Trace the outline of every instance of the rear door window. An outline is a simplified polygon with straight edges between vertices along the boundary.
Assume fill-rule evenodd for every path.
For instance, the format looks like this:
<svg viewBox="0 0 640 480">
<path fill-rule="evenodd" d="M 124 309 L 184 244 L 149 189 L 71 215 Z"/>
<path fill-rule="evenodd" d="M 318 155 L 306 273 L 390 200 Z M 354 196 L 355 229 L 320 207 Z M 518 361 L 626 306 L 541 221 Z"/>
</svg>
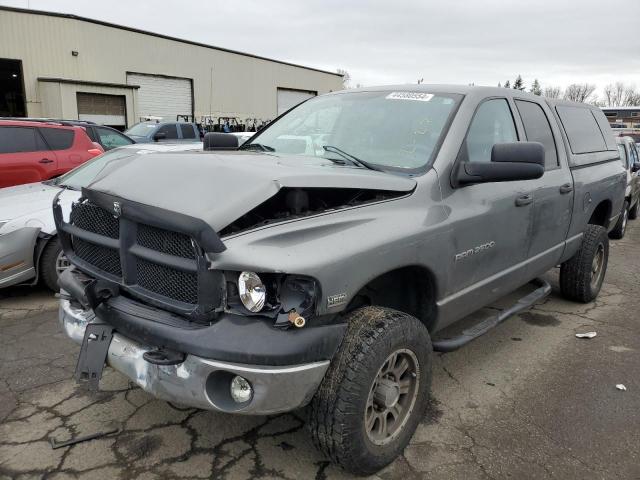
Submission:
<svg viewBox="0 0 640 480">
<path fill-rule="evenodd" d="M 39 128 L 40 132 L 51 150 L 65 150 L 70 148 L 73 144 L 75 133 L 73 130 L 54 128 Z"/>
<path fill-rule="evenodd" d="M 166 139 L 179 139 L 178 135 L 177 126 L 176 124 L 167 124 L 159 127 L 156 133 L 157 134 L 162 133 L 166 134 Z"/>
<path fill-rule="evenodd" d="M 462 161 L 477 162 L 490 162 L 493 144 L 502 143 L 516 142 L 518 138 L 512 114 L 510 108 L 506 99 L 492 99 L 484 102 L 479 106 L 475 114 L 468 131 L 462 153 L 467 156 Z"/>
<path fill-rule="evenodd" d="M 196 137 L 194 129 L 192 125 L 190 124 L 180 124 L 180 129 L 182 134 L 182 138 L 185 139 L 195 139 Z"/>
<path fill-rule="evenodd" d="M 24 152 L 43 151 L 48 149 L 37 132 L 35 128 L 23 127 L 15 127 L 10 126 L 6 127 L 0 127 L 0 153 L 15 153 Z"/>
<path fill-rule="evenodd" d="M 545 149 L 545 169 L 550 170 L 559 167 L 556 146 L 549 121 L 544 111 L 540 105 L 531 101 L 516 100 L 515 102 L 523 123 L 527 140 L 542 143 Z"/>
<path fill-rule="evenodd" d="M 603 134 L 594 116 L 589 108 L 576 106 L 558 105 L 556 109 L 568 138 L 571 149 L 574 154 L 580 154 L 596 152 L 600 152 L 608 150 Z"/>
</svg>

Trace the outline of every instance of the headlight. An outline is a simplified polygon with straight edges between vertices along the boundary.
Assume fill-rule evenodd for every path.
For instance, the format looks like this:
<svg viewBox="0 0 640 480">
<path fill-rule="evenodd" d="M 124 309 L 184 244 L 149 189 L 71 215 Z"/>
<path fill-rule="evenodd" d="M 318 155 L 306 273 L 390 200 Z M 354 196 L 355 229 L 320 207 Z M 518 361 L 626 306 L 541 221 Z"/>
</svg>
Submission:
<svg viewBox="0 0 640 480">
<path fill-rule="evenodd" d="M 241 272 L 238 279 L 238 290 L 241 301 L 248 310 L 255 313 L 260 311 L 264 306 L 266 298 L 266 288 L 258 275 L 253 272 Z"/>
</svg>

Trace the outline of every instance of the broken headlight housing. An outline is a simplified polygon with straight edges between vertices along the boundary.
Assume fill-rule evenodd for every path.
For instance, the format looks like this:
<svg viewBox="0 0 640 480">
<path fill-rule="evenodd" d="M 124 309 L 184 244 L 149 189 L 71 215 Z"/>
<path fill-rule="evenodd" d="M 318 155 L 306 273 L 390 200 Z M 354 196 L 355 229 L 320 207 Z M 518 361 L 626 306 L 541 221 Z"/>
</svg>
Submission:
<svg viewBox="0 0 640 480">
<path fill-rule="evenodd" d="M 258 273 L 247 271 L 241 272 L 225 272 L 226 284 L 226 310 L 232 313 L 248 316 L 260 316 L 275 319 L 275 326 L 282 327 L 288 327 L 292 325 L 290 318 L 304 317 L 309 318 L 315 314 L 317 299 L 320 295 L 320 289 L 316 280 L 310 277 L 298 275 L 290 275 L 278 273 Z"/>
</svg>

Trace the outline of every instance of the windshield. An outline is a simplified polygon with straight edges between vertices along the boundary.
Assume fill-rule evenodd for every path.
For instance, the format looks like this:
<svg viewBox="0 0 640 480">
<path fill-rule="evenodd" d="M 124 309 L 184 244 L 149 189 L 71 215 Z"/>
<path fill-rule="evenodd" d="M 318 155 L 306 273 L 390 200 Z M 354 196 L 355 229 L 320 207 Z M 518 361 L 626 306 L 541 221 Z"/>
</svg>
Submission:
<svg viewBox="0 0 640 480">
<path fill-rule="evenodd" d="M 125 131 L 126 134 L 132 136 L 147 136 L 152 130 L 156 128 L 158 124 L 152 123 L 143 122 L 133 125 L 132 127 Z"/>
<path fill-rule="evenodd" d="M 337 150 L 375 166 L 410 171 L 424 166 L 430 161 L 450 116 L 462 96 L 454 94 L 432 94 L 425 92 L 397 91 L 370 91 L 346 93 L 317 97 L 302 104 L 294 109 L 247 142 L 242 148 L 251 148 L 252 144 L 264 151 L 273 151 L 278 153 L 314 156 L 336 160 L 344 160 L 344 155 L 340 155 Z"/>
<path fill-rule="evenodd" d="M 107 152 L 89 161 L 66 174 L 56 179 L 55 184 L 78 190 L 90 184 L 102 170 L 107 163 L 111 161 L 126 158 L 144 152 L 134 148 L 125 148 L 123 149 L 115 149 Z"/>
</svg>

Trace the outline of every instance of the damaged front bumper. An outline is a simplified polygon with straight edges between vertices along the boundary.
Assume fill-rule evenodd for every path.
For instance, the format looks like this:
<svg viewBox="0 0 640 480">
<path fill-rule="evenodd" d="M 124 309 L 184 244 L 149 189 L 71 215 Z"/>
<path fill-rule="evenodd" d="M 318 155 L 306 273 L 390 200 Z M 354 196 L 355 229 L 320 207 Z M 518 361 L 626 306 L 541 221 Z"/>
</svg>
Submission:
<svg viewBox="0 0 640 480">
<path fill-rule="evenodd" d="M 306 405 L 314 394 L 329 365 L 328 360 L 290 366 L 274 366 L 250 365 L 212 360 L 188 354 L 182 363 L 175 365 L 159 365 L 150 363 L 142 356 L 155 348 L 140 343 L 115 332 L 107 353 L 106 363 L 146 391 L 158 398 L 196 408 L 235 413 L 262 415 L 290 411 Z M 98 320 L 93 312 L 74 305 L 68 300 L 61 299 L 59 311 L 59 321 L 66 334 L 78 344 L 82 343 L 87 325 Z M 250 381 L 253 388 L 253 397 L 247 404 L 235 405 L 229 394 L 229 383 L 236 374 Z"/>
<path fill-rule="evenodd" d="M 99 373 L 104 359 L 107 364 L 156 397 L 190 407 L 234 413 L 262 415 L 290 411 L 306 405 L 315 393 L 344 335 L 346 324 L 333 324 L 286 330 L 273 328 L 267 319 L 223 313 L 211 324 L 197 324 L 159 308 L 144 304 L 113 291 L 106 297 L 102 296 L 104 285 L 71 267 L 60 275 L 61 298 L 58 319 L 67 336 L 83 346 L 81 360 L 95 329 L 104 327 L 95 325 L 87 332 L 88 324 L 106 325 L 112 335 L 98 361 Z M 232 381 L 238 375 L 251 384 L 252 395 L 250 399 L 241 403 L 234 401 L 231 392 Z M 173 360 L 165 362 L 157 359 L 167 353 Z M 91 375 L 96 381 L 95 388 L 100 375 Z"/>
</svg>

